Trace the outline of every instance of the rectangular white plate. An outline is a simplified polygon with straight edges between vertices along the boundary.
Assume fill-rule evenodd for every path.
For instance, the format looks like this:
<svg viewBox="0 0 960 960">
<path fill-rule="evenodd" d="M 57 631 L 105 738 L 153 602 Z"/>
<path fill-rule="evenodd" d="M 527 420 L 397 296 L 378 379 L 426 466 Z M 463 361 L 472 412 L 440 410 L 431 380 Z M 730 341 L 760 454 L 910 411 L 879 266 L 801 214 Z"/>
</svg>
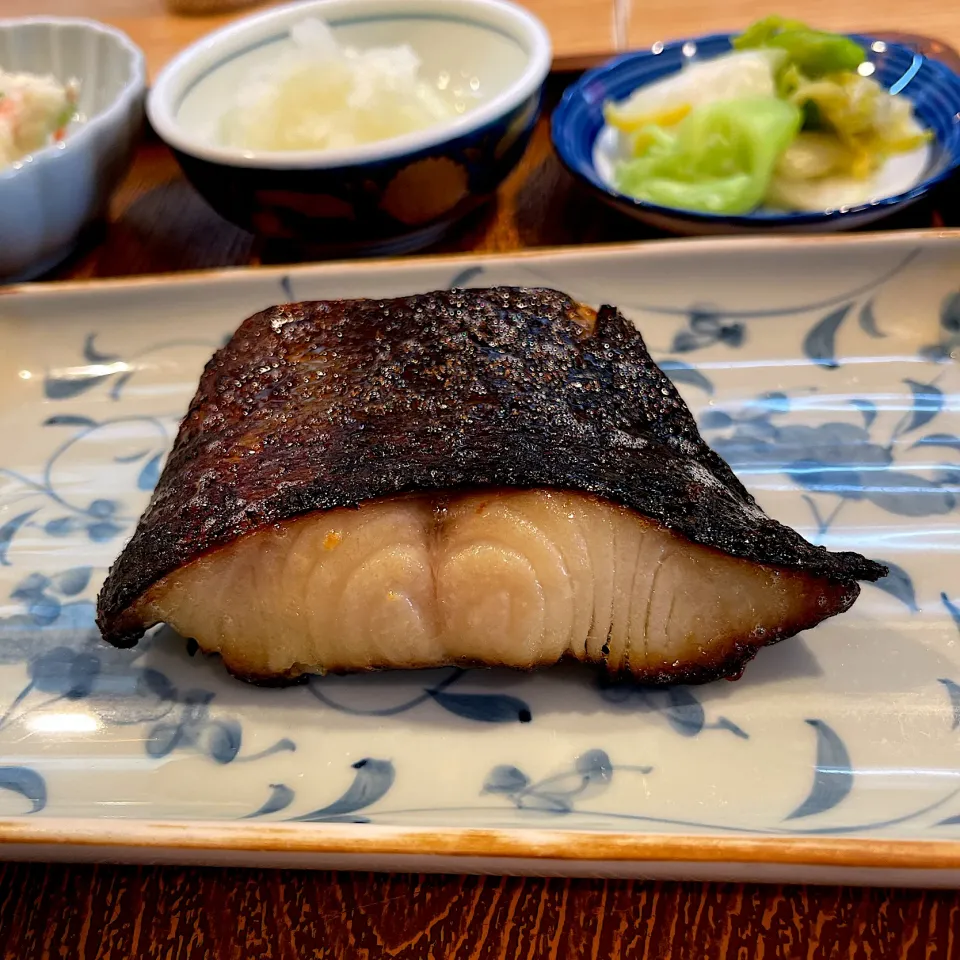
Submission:
<svg viewBox="0 0 960 960">
<path fill-rule="evenodd" d="M 571 873 L 952 883 L 960 873 L 960 369 L 960 240 L 956 231 L 819 239 L 688 241 L 486 258 L 470 257 L 231 271 L 161 279 L 23 287 L 0 294 L 0 832 L 4 855 Z M 248 313 L 283 300 L 408 294 L 453 285 L 552 285 L 594 305 L 617 303 L 638 325 L 696 414 L 706 439 L 728 459 L 768 512 L 828 546 L 856 550 L 892 565 L 889 579 L 864 591 L 852 612 L 760 653 L 739 682 L 661 691 L 604 686 L 587 669 L 563 668 L 532 675 L 455 671 L 316 679 L 306 686 L 272 691 L 243 685 L 167 630 L 127 652 L 104 646 L 92 622 L 96 590 L 144 506 L 206 359 Z"/>
</svg>

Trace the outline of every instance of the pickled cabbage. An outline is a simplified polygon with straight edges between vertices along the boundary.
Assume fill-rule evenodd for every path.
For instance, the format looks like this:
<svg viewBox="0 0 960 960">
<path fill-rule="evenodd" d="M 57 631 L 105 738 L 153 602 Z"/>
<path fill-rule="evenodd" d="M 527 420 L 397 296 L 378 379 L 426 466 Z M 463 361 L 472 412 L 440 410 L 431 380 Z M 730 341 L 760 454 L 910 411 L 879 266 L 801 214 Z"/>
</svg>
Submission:
<svg viewBox="0 0 960 960">
<path fill-rule="evenodd" d="M 833 73 L 857 70 L 858 66 L 866 60 L 865 50 L 852 39 L 843 35 L 814 30 L 802 22 L 773 15 L 757 22 L 732 41 L 734 48 L 741 51 L 761 48 L 778 49 L 785 52 L 790 63 L 811 79 Z"/>
<path fill-rule="evenodd" d="M 420 78 L 420 60 L 409 45 L 362 50 L 339 46 L 325 22 L 312 17 L 295 25 L 290 32 L 294 50 L 256 74 L 238 92 L 234 106 L 222 117 L 220 132 L 223 144 L 254 150 L 279 151 L 341 149 L 403 135 L 433 126 L 468 110 L 480 96 L 468 84 L 448 83 L 445 90 Z"/>
<path fill-rule="evenodd" d="M 649 124 L 670 126 L 682 120 L 694 107 L 710 102 L 748 97 L 774 96 L 776 92 L 776 73 L 785 61 L 785 55 L 781 51 L 759 50 L 725 55 L 715 59 L 691 64 L 680 71 L 639 89 L 620 103 L 609 102 L 604 105 L 606 123 L 626 132 L 634 132 Z"/>
<path fill-rule="evenodd" d="M 790 101 L 805 109 L 812 103 L 816 109 L 817 126 L 835 136 L 855 160 L 850 171 L 853 175 L 864 177 L 876 169 L 888 155 L 912 150 L 926 141 L 931 135 L 916 122 L 911 103 L 901 96 L 892 96 L 873 79 L 854 73 L 845 73 L 812 81 L 801 80 L 789 96 Z"/>
<path fill-rule="evenodd" d="M 891 157 L 916 150 L 932 137 L 918 122 L 908 98 L 890 94 L 871 76 L 864 49 L 850 38 L 812 29 L 801 22 L 774 16 L 759 21 L 733 40 L 734 51 L 711 60 L 687 65 L 675 74 L 640 89 L 622 102 L 605 104 L 606 122 L 618 131 L 621 157 L 613 174 L 618 190 L 635 198 L 663 205 L 721 214 L 745 213 L 763 204 L 789 210 L 816 210 L 855 205 L 875 198 L 880 175 Z"/>
<path fill-rule="evenodd" d="M 717 214 L 743 214 L 751 211 L 763 201 L 778 159 L 797 134 L 802 120 L 800 111 L 794 104 L 772 97 L 753 97 L 706 104 L 695 109 L 673 130 L 652 126 L 642 131 L 648 138 L 641 155 L 620 165 L 617 172 L 618 189 L 631 196 L 660 205 Z"/>
</svg>

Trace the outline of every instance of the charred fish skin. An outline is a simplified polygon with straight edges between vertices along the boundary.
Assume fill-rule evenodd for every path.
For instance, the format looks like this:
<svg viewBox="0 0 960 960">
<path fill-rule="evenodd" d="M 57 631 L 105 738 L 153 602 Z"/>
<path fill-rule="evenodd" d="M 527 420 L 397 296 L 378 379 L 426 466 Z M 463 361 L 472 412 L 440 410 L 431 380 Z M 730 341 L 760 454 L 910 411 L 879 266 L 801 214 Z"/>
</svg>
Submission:
<svg viewBox="0 0 960 960">
<path fill-rule="evenodd" d="M 388 300 L 317 301 L 273 307 L 249 318 L 207 365 L 147 510 L 106 580 L 98 601 L 98 623 L 105 639 L 118 646 L 134 645 L 145 629 L 129 609 L 150 586 L 183 565 L 242 536 L 293 517 L 415 491 L 481 488 L 548 488 L 592 494 L 635 511 L 692 541 L 753 562 L 795 570 L 846 585 L 855 598 L 855 581 L 880 579 L 886 568 L 854 553 L 832 553 L 766 516 L 727 465 L 701 439 L 693 417 L 670 381 L 652 360 L 638 331 L 611 305 L 595 313 L 560 292 L 546 289 L 493 288 L 445 291 Z"/>
</svg>

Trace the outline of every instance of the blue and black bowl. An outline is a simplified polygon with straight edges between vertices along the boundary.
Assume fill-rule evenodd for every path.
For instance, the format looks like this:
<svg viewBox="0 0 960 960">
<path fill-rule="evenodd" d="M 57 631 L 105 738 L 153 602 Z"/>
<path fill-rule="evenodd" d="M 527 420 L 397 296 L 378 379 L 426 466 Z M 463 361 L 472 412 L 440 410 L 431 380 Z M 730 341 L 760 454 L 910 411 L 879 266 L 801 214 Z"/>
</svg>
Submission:
<svg viewBox="0 0 960 960">
<path fill-rule="evenodd" d="M 552 118 L 552 140 L 565 167 L 609 204 L 629 215 L 663 229 L 686 234 L 709 234 L 769 230 L 784 232 L 841 230 L 861 226 L 897 211 L 922 198 L 960 167 L 960 77 L 944 64 L 898 44 L 863 36 L 854 37 L 867 51 L 875 76 L 883 86 L 912 100 L 918 120 L 934 134 L 918 172 L 891 194 L 860 205 L 815 212 L 787 212 L 761 209 L 746 215 L 735 216 L 710 214 L 660 206 L 624 195 L 613 186 L 609 144 L 612 132 L 605 124 L 602 105 L 608 100 L 621 101 L 638 89 L 681 69 L 692 58 L 709 59 L 730 51 L 733 34 L 722 34 L 655 45 L 651 49 L 622 55 L 586 73 L 567 90 Z"/>
<path fill-rule="evenodd" d="M 303 242 L 331 253 L 395 254 L 428 245 L 492 194 L 521 157 L 540 111 L 542 88 L 552 60 L 549 38 L 544 26 L 524 9 L 500 0 L 309 0 L 252 15 L 204 38 L 177 56 L 159 75 L 147 101 L 148 116 L 159 136 L 171 147 L 189 180 L 219 214 L 249 231 L 270 239 Z M 233 105 L 237 89 L 258 67 L 283 54 L 291 26 L 311 16 L 326 20 L 340 42 L 363 48 L 408 43 L 420 57 L 425 78 L 460 72 L 480 92 L 476 107 L 423 131 L 343 150 L 260 152 L 221 145 L 217 132 L 221 116 Z"/>
</svg>

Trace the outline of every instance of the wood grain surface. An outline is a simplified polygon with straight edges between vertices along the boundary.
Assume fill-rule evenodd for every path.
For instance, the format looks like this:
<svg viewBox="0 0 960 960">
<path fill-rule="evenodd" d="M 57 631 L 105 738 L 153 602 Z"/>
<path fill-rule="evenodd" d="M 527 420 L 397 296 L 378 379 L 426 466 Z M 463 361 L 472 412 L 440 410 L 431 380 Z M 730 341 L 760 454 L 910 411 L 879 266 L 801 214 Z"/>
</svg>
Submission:
<svg viewBox="0 0 960 960">
<path fill-rule="evenodd" d="M 177 868 L 0 864 L 0 956 L 5 960 L 140 960 L 344 958 L 348 960 L 527 960 L 576 958 L 669 960 L 780 958 L 896 958 L 934 960 L 956 956 L 960 924 L 960 893 L 911 891 L 461 877 L 436 877 Z M 264 247 L 214 214 L 184 180 L 170 152 L 156 140 L 147 140 L 113 203 L 108 222 L 90 233 L 79 253 L 52 278 L 106 277 L 307 259 L 310 251 Z M 553 154 L 545 120 L 522 163 L 490 206 L 434 250 L 507 251 L 534 246 L 626 240 L 658 235 L 604 208 L 575 184 Z M 0 15 L 46 12 L 94 14 L 116 22 L 141 20 L 139 41 L 153 32 L 158 62 L 174 52 L 189 31 L 209 29 L 210 17 L 191 21 L 173 35 L 160 0 L 0 0 Z M 722 6 L 703 0 L 676 0 L 642 11 L 637 1 L 623 25 L 634 42 L 740 24 L 758 13 L 752 0 L 731 0 Z M 823 0 L 787 0 L 777 8 L 833 27 L 903 25 L 904 7 L 887 0 L 828 3 Z M 540 6 L 574 11 L 565 28 L 586 53 L 610 27 L 606 0 L 540 0 Z M 909 7 L 907 26 L 960 42 L 960 13 L 954 3 L 924 0 Z M 954 188 L 884 224 L 887 228 L 960 224 L 960 201 Z M 558 77 L 550 88 L 553 101 L 568 78 Z"/>
<path fill-rule="evenodd" d="M 854 960 L 939 960 L 953 957 L 960 932 L 960 893 L 832 888 L 775 887 L 396 875 L 306 873 L 279 871 L 8 865 L 0 867 L 0 938 L 3 960 L 140 960 L 200 960 L 206 958 L 277 960 L 333 958 L 352 960 L 568 960 L 775 960 Z"/>
<path fill-rule="evenodd" d="M 151 77 L 183 47 L 209 32 L 235 19 L 287 0 L 135 0 L 0 0 L 0 16 L 52 15 L 57 16 L 85 16 L 104 21 L 123 30 L 144 50 Z M 621 30 L 616 29 L 616 0 L 522 0 L 522 4 L 532 10 L 549 28 L 557 62 L 573 65 L 593 57 L 607 55 L 624 45 L 627 40 L 625 28 L 630 4 L 620 0 L 624 13 L 620 18 Z M 208 12 L 192 16 L 174 12 L 170 7 L 202 9 Z"/>
<path fill-rule="evenodd" d="M 805 19 L 821 27 L 838 30 L 868 32 L 907 30 L 938 38 L 960 49 L 960 13 L 954 0 L 915 0 L 906 6 L 902 0 L 769 0 L 724 0 L 662 0 L 652 3 L 641 0 L 518 0 L 543 20 L 550 32 L 558 65 L 569 67 L 660 41 L 740 28 L 769 12 Z M 35 15 L 86 16 L 108 22 L 127 32 L 145 52 L 151 77 L 185 45 L 234 19 L 284 0 L 0 0 L 0 17 Z M 173 11 L 184 8 L 212 11 L 201 15 L 186 15 Z"/>
</svg>

